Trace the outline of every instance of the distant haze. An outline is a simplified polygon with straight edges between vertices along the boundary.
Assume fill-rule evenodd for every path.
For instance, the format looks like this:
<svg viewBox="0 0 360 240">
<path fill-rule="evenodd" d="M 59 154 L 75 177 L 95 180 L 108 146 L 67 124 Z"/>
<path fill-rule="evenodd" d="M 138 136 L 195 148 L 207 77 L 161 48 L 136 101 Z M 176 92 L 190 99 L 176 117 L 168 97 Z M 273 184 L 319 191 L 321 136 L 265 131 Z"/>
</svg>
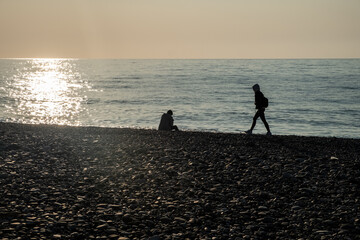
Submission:
<svg viewBox="0 0 360 240">
<path fill-rule="evenodd" d="M 0 0 L 0 58 L 30 58 L 37 57 L 60 58 L 229 58 L 360 58 L 360 0 L 303 0 L 299 1 L 283 0 Z"/>
</svg>

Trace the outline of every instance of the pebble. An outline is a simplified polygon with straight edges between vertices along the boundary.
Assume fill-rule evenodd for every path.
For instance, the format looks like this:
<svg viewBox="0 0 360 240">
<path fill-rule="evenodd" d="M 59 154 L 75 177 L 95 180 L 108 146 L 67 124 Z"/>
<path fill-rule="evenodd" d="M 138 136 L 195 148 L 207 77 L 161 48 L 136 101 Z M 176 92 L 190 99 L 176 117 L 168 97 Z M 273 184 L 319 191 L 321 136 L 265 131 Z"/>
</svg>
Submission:
<svg viewBox="0 0 360 240">
<path fill-rule="evenodd" d="M 293 206 L 291 209 L 291 210 L 296 211 L 300 210 L 302 208 L 299 206 Z"/>
<path fill-rule="evenodd" d="M 260 135 L 246 136 L 235 134 L 192 132 L 169 133 L 150 130 L 86 128 L 8 124 L 0 123 L 3 133 L 0 137 L 0 195 L 0 234 L 3 239 L 114 239 L 122 240 L 135 239 L 159 240 L 166 239 L 356 239 L 360 224 L 360 215 L 353 211 L 359 207 L 356 191 L 359 183 L 355 176 L 359 176 L 360 141 L 355 139 L 343 139 L 284 136 L 273 136 L 267 139 Z"/>
</svg>

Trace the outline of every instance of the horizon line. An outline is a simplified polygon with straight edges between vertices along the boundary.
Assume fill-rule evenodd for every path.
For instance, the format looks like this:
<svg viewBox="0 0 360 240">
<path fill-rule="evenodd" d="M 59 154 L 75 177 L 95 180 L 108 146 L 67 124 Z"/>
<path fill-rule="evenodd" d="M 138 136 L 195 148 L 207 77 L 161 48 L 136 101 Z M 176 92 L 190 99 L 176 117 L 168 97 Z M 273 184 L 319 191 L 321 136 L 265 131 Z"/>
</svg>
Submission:
<svg viewBox="0 0 360 240">
<path fill-rule="evenodd" d="M 343 60 L 360 59 L 360 57 L 328 57 L 330 58 L 324 57 L 317 57 L 291 58 L 104 58 L 100 57 L 98 58 L 94 58 L 90 57 L 90 58 L 68 57 L 6 57 L 2 58 L 0 57 L 1 60 L 15 60 L 40 59 L 69 60 Z"/>
</svg>

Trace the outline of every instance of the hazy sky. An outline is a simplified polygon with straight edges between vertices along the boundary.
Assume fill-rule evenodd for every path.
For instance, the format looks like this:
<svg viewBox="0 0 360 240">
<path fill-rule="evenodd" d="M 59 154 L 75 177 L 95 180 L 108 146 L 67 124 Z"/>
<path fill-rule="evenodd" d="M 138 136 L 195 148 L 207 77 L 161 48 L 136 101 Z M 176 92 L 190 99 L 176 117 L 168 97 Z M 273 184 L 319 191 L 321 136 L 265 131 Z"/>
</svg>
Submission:
<svg viewBox="0 0 360 240">
<path fill-rule="evenodd" d="M 0 0 L 0 58 L 39 57 L 108 58 L 360 58 L 360 0 Z"/>
</svg>

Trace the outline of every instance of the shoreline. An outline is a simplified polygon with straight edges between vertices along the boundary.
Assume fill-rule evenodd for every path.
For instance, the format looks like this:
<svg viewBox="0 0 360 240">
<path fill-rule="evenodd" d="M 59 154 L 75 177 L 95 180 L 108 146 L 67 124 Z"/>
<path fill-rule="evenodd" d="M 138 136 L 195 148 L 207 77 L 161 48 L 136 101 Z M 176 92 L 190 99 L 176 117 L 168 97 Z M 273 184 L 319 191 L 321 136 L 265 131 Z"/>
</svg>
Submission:
<svg viewBox="0 0 360 240">
<path fill-rule="evenodd" d="M 147 129 L 87 127 L 75 127 L 51 125 L 31 125 L 0 122 L 0 236 L 11 239 L 15 238 L 92 239 L 98 238 L 111 239 L 261 239 L 356 239 L 360 230 L 360 140 L 334 137 L 270 136 L 188 131 L 174 132 L 163 132 Z"/>
<path fill-rule="evenodd" d="M 38 124 L 11 122 L 0 122 L 0 126 L 9 124 L 10 125 L 15 125 L 32 127 L 57 128 L 70 128 L 82 130 L 91 129 L 102 131 L 100 130 L 108 131 L 115 130 L 127 130 L 132 131 L 130 130 L 149 131 L 158 131 L 156 127 L 151 128 L 149 127 L 144 128 L 140 127 L 135 127 L 121 126 L 117 127 L 101 126 L 86 126 L 68 125 L 46 124 Z M 298 135 L 294 134 L 286 135 L 278 135 L 277 134 L 270 136 L 285 137 L 317 138 L 330 139 L 358 140 L 360 140 L 360 135 L 358 138 L 352 137 L 327 136 L 313 135 L 315 136 L 309 135 Z M 242 131 L 234 132 L 225 132 L 213 130 L 189 129 L 180 129 L 180 132 L 189 133 L 199 133 L 212 134 L 235 135 L 246 135 Z M 261 131 L 258 133 L 253 133 L 252 136 L 260 136 L 267 137 L 265 132 L 261 133 Z"/>
</svg>

